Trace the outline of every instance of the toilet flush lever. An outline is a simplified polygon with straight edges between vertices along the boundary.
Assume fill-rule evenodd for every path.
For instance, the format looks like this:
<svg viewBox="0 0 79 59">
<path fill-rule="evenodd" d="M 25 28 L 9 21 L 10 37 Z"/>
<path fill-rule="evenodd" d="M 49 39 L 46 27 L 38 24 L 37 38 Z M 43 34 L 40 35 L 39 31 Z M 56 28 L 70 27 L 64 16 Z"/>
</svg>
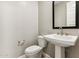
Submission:
<svg viewBox="0 0 79 59">
<path fill-rule="evenodd" d="M 18 46 L 23 46 L 25 42 L 25 40 L 21 40 L 23 41 L 18 41 L 17 47 Z"/>
</svg>

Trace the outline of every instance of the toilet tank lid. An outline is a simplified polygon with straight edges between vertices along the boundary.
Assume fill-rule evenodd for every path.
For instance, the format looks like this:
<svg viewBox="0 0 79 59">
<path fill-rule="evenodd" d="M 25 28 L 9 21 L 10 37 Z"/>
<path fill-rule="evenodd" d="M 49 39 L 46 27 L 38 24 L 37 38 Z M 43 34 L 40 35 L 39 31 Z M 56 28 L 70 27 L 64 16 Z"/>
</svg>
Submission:
<svg viewBox="0 0 79 59">
<path fill-rule="evenodd" d="M 31 46 L 27 48 L 26 47 L 25 53 L 35 53 L 39 52 L 42 48 L 42 47 L 35 45 Z"/>
</svg>

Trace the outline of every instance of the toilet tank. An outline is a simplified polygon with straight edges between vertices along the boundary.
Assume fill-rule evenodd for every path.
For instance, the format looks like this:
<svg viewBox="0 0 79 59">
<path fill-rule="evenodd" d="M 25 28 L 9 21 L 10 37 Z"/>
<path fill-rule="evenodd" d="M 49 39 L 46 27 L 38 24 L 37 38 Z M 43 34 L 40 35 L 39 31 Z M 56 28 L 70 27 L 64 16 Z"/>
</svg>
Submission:
<svg viewBox="0 0 79 59">
<path fill-rule="evenodd" d="M 38 45 L 43 48 L 47 46 L 47 42 L 43 36 L 38 36 Z"/>
</svg>

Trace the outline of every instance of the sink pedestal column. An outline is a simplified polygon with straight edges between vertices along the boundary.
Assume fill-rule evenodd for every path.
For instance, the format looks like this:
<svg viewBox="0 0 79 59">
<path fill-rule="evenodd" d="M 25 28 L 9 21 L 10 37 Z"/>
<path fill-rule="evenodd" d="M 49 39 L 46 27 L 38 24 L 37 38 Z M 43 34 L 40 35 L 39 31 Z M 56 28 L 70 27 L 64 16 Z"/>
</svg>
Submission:
<svg viewBox="0 0 79 59">
<path fill-rule="evenodd" d="M 60 46 L 55 45 L 55 58 L 65 58 L 65 48 Z"/>
</svg>

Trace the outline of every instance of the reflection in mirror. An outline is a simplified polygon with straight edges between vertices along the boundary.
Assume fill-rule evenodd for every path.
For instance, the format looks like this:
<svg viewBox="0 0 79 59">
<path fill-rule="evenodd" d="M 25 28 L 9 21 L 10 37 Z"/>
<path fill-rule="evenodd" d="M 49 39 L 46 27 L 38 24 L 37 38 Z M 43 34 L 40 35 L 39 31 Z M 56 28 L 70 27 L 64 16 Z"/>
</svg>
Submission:
<svg viewBox="0 0 79 59">
<path fill-rule="evenodd" d="M 75 16 L 76 12 L 75 13 L 76 9 L 76 2 L 74 1 L 55 1 L 54 4 L 54 26 L 57 27 L 65 27 L 76 26 L 76 20 Z"/>
</svg>

